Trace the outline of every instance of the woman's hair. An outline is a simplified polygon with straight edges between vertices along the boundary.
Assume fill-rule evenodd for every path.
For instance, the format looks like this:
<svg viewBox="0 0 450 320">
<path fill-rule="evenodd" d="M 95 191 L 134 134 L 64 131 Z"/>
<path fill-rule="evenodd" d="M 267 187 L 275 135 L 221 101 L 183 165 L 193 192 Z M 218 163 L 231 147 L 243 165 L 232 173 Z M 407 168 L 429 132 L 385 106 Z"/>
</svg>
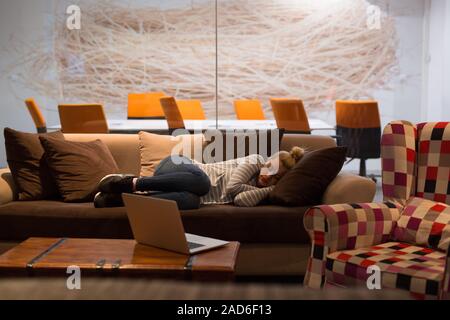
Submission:
<svg viewBox="0 0 450 320">
<path fill-rule="evenodd" d="M 297 147 L 293 147 L 290 152 L 284 151 L 280 151 L 277 155 L 276 153 L 275 157 L 277 156 L 284 167 L 289 170 L 293 168 L 302 158 L 304 155 L 305 151 L 303 148 Z"/>
</svg>

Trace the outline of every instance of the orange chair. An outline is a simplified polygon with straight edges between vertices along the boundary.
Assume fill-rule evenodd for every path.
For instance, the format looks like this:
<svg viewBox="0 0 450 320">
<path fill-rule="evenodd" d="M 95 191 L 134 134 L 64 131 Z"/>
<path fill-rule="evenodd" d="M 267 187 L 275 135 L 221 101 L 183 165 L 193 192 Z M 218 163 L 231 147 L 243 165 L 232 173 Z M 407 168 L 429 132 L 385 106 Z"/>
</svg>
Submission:
<svg viewBox="0 0 450 320">
<path fill-rule="evenodd" d="M 276 98 L 271 98 L 270 101 L 272 108 L 277 124 L 278 128 L 283 129 L 288 133 L 295 133 L 310 134 L 311 131 L 307 115 L 302 100 L 298 99 Z"/>
<path fill-rule="evenodd" d="M 377 101 L 344 101 L 340 100 L 336 102 L 336 125 L 337 141 L 338 145 L 347 147 L 347 156 L 352 159 L 360 159 L 360 176 L 367 176 L 366 167 L 366 159 L 378 159 L 381 155 L 380 145 L 381 139 L 381 123 L 378 105 Z M 371 178 L 375 180 L 374 176 Z"/>
<path fill-rule="evenodd" d="M 178 107 L 177 102 L 174 97 L 164 97 L 160 99 L 160 100 L 163 111 L 168 124 L 169 130 L 169 134 L 172 134 L 174 130 L 181 129 L 185 129 L 183 118 Z"/>
<path fill-rule="evenodd" d="M 238 100 L 234 101 L 234 106 L 238 121 L 239 120 L 266 120 L 260 100 L 255 99 L 250 100 Z"/>
<path fill-rule="evenodd" d="M 62 132 L 65 133 L 108 133 L 109 131 L 107 122 L 103 107 L 101 104 L 73 104 L 71 105 L 59 105 L 58 107 Z"/>
<path fill-rule="evenodd" d="M 34 99 L 30 98 L 25 100 L 25 103 L 31 116 L 36 127 L 38 133 L 46 133 L 47 131 L 46 122 L 41 111 L 39 107 L 34 100 Z"/>
<path fill-rule="evenodd" d="M 204 111 L 200 100 L 177 100 L 176 102 L 177 104 L 183 120 L 204 120 L 206 119 Z"/>
<path fill-rule="evenodd" d="M 154 92 L 152 93 L 130 93 L 128 96 L 128 119 L 164 119 L 164 113 L 161 107 L 160 99 L 166 95 L 162 92 Z"/>
</svg>

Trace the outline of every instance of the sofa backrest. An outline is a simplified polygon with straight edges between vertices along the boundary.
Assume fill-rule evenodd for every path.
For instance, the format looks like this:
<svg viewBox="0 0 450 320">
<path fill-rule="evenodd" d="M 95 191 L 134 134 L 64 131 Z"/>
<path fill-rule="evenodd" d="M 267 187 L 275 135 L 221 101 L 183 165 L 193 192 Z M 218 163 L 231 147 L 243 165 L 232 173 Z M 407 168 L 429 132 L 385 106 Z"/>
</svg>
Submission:
<svg viewBox="0 0 450 320">
<path fill-rule="evenodd" d="M 78 141 L 82 142 L 91 141 L 98 139 L 102 140 L 109 148 L 121 172 L 139 175 L 140 171 L 140 161 L 139 138 L 138 134 L 66 134 L 65 138 L 70 141 Z M 294 134 L 284 134 L 281 144 L 280 149 L 288 151 L 295 146 L 299 146 L 304 148 L 309 151 L 312 151 L 324 148 L 335 147 L 336 143 L 335 140 L 327 136 L 306 135 Z"/>
<path fill-rule="evenodd" d="M 85 142 L 100 139 L 107 145 L 113 156 L 121 172 L 130 174 L 139 175 L 140 171 L 140 161 L 139 138 L 138 134 L 65 134 L 65 138 L 70 141 L 74 141 Z"/>
<path fill-rule="evenodd" d="M 417 126 L 417 171 L 416 196 L 435 201 L 450 204 L 450 122 L 442 122 L 438 123 L 422 123 Z"/>
</svg>

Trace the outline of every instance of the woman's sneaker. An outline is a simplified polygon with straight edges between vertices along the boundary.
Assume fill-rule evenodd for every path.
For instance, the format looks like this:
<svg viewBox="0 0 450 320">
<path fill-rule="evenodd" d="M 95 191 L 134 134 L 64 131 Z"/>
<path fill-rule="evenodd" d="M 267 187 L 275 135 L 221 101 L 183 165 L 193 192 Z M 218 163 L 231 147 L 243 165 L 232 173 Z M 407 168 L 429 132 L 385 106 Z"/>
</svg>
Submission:
<svg viewBox="0 0 450 320">
<path fill-rule="evenodd" d="M 104 193 L 100 192 L 95 195 L 94 202 L 95 209 L 96 208 L 105 208 L 120 207 L 124 207 L 124 204 L 122 199 L 122 195 L 117 193 Z"/>
<path fill-rule="evenodd" d="M 133 179 L 137 177 L 133 175 L 116 174 L 108 175 L 101 179 L 98 185 L 98 190 L 103 193 L 113 193 L 117 194 L 126 193 L 133 193 Z"/>
</svg>

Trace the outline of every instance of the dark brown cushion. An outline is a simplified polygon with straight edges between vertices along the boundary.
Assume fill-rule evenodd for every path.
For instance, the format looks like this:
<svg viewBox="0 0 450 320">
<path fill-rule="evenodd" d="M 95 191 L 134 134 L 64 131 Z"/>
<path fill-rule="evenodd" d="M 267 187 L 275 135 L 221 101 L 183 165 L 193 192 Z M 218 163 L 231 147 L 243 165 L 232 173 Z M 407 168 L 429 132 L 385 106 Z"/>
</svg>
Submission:
<svg viewBox="0 0 450 320">
<path fill-rule="evenodd" d="M 308 153 L 304 156 L 300 162 L 279 181 L 270 195 L 270 202 L 274 204 L 285 206 L 311 206 L 320 204 L 324 193 L 330 183 L 334 180 L 341 170 L 346 158 L 346 148 L 340 147 L 323 149 Z"/>
<path fill-rule="evenodd" d="M 133 238 L 125 208 L 110 208 L 96 209 L 92 203 L 67 203 L 52 201 L 20 202 L 16 201 L 0 206 L 0 240 L 24 240 L 32 236 L 49 237 L 104 238 Z M 186 232 L 231 241 L 238 241 L 244 243 L 284 243 L 309 244 L 309 237 L 302 224 L 304 214 L 308 208 L 297 208 L 269 206 L 252 207 L 248 208 L 229 205 L 208 205 L 196 210 L 180 211 Z"/>
<path fill-rule="evenodd" d="M 65 202 L 88 202 L 92 201 L 97 191 L 97 184 L 103 177 L 109 174 L 118 173 L 119 169 L 107 146 L 100 140 L 89 142 L 82 142 L 62 141 L 57 139 L 46 137 L 40 137 L 41 142 L 46 152 L 46 160 L 58 188 L 58 190 Z"/>
<path fill-rule="evenodd" d="M 232 131 L 210 130 L 205 133 L 205 137 L 207 142 L 206 149 L 206 155 L 211 154 L 214 158 L 215 162 L 225 161 L 248 156 L 252 154 L 258 154 L 269 157 L 280 151 L 281 140 L 282 140 L 284 133 L 284 129 L 275 129 L 271 130 L 266 130 Z M 256 146 L 250 148 L 250 141 L 256 141 Z M 222 157 L 216 154 L 218 148 L 222 153 Z M 207 162 L 212 162 L 207 159 L 203 159 Z M 218 136 L 220 140 L 216 142 Z"/>
<path fill-rule="evenodd" d="M 15 183 L 19 192 L 19 200 L 26 201 L 39 200 L 57 198 L 59 194 L 56 184 L 52 178 L 48 167 L 44 159 L 44 150 L 40 142 L 39 137 L 50 137 L 60 140 L 64 140 L 64 135 L 60 132 L 55 132 L 44 134 L 37 134 L 20 132 L 9 128 L 5 128 L 4 133 L 7 161 Z"/>
</svg>

